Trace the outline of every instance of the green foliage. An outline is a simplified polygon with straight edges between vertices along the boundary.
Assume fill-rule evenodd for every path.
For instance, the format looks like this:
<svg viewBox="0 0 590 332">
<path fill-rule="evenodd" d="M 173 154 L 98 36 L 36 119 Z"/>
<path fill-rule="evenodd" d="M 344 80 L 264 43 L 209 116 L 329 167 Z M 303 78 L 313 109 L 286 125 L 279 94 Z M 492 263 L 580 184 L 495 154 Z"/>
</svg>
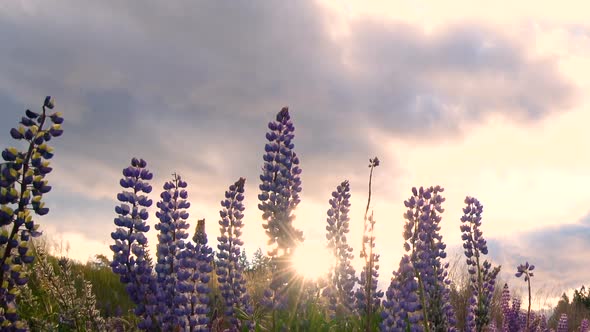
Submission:
<svg viewBox="0 0 590 332">
<path fill-rule="evenodd" d="M 562 314 L 567 314 L 568 320 L 568 325 L 570 329 L 577 328 L 583 319 L 590 317 L 590 299 L 590 292 L 583 285 L 579 290 L 575 289 L 571 302 L 568 296 L 564 293 L 554 309 L 553 313 L 549 319 L 549 327 L 556 328 L 559 319 Z"/>
<path fill-rule="evenodd" d="M 578 291 L 578 289 L 574 290 L 573 298 L 572 303 L 575 305 L 580 305 L 584 307 L 589 310 L 590 310 L 590 289 L 587 290 L 583 285 Z"/>
<path fill-rule="evenodd" d="M 117 276 L 112 273 L 108 267 L 94 262 L 83 264 L 77 263 L 63 257 L 59 258 L 47 253 L 47 245 L 43 242 L 37 242 L 33 248 L 37 259 L 31 267 L 31 278 L 29 282 L 23 289 L 17 300 L 19 304 L 19 314 L 28 324 L 31 330 L 36 331 L 109 331 L 114 329 L 120 331 L 133 331 L 135 324 L 132 314 L 127 317 L 117 317 L 115 311 L 129 312 L 131 303 L 124 289 Z M 120 308 L 118 311 L 112 308 Z"/>
</svg>

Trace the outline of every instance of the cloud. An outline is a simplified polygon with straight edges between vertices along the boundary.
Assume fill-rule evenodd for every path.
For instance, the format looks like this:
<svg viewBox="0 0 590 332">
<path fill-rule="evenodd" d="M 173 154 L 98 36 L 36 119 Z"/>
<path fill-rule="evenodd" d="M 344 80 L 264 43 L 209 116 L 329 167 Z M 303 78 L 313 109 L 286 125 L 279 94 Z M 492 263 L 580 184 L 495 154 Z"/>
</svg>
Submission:
<svg viewBox="0 0 590 332">
<path fill-rule="evenodd" d="M 461 121 L 476 121 L 489 112 L 499 112 L 528 121 L 571 106 L 573 87 L 560 76 L 552 60 L 532 58 L 526 49 L 496 30 L 472 24 L 446 28 L 429 35 L 417 27 L 392 21 L 358 20 L 350 22 L 351 36 L 336 39 L 329 32 L 329 24 L 335 15 L 312 2 L 284 3 L 243 3 L 230 6 L 181 2 L 174 5 L 151 2 L 136 7 L 111 1 L 86 7 L 42 4 L 13 6 L 4 15 L 2 31 L 23 36 L 12 42 L 4 41 L 9 49 L 0 56 L 0 62 L 9 68 L 0 85 L 6 93 L 14 95 L 22 102 L 45 93 L 53 93 L 88 138 L 86 143 L 94 146 L 106 139 L 102 150 L 124 140 L 122 136 L 134 137 L 154 128 L 140 122 L 142 118 L 168 118 L 177 125 L 180 118 L 189 127 L 198 129 L 188 135 L 200 140 L 234 132 L 250 137 L 257 131 L 238 127 L 254 128 L 287 103 L 297 113 L 304 136 L 302 144 L 309 156 L 343 158 L 333 147 L 340 143 L 359 154 L 368 149 L 367 132 L 376 127 L 393 135 L 427 138 L 434 134 L 445 135 L 456 132 Z M 140 142 L 133 141 L 126 144 L 139 147 Z"/>
<path fill-rule="evenodd" d="M 376 126 L 394 136 L 408 136 L 423 140 L 459 131 L 463 123 L 481 122 L 488 114 L 500 114 L 520 122 L 527 122 L 542 119 L 552 113 L 566 111 L 574 105 L 574 88 L 559 72 L 555 62 L 546 59 L 534 57 L 519 41 L 509 38 L 498 31 L 483 26 L 465 25 L 451 26 L 428 34 L 414 26 L 403 24 L 366 22 L 357 24 L 358 29 L 352 32 L 351 60 L 359 74 L 355 82 L 360 103 L 356 108 L 366 110 Z"/>
<path fill-rule="evenodd" d="M 558 289 L 564 289 L 579 288 L 587 282 L 587 277 L 590 273 L 590 259 L 587 254 L 590 249 L 590 244 L 587 240 L 590 235 L 590 215 L 587 215 L 578 222 L 571 224 L 558 224 L 529 232 L 523 232 L 503 237 L 497 237 L 489 240 L 490 254 L 495 261 L 502 264 L 504 272 L 512 279 L 511 283 L 516 283 L 512 275 L 516 270 L 516 266 L 527 261 L 536 266 L 534 282 L 537 288 L 544 287 L 548 285 L 558 285 Z"/>
</svg>

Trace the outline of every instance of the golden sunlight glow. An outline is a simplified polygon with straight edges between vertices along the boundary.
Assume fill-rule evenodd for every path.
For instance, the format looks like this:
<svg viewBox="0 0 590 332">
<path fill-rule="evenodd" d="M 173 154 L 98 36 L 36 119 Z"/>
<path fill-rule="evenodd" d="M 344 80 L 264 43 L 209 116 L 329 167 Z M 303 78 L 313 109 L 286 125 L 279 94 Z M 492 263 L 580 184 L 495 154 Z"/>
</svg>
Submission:
<svg viewBox="0 0 590 332">
<path fill-rule="evenodd" d="M 306 242 L 295 249 L 292 259 L 292 264 L 297 274 L 308 280 L 316 280 L 327 275 L 331 267 L 333 267 L 334 262 L 334 258 L 331 252 L 326 247 L 319 243 L 310 242 Z"/>
</svg>

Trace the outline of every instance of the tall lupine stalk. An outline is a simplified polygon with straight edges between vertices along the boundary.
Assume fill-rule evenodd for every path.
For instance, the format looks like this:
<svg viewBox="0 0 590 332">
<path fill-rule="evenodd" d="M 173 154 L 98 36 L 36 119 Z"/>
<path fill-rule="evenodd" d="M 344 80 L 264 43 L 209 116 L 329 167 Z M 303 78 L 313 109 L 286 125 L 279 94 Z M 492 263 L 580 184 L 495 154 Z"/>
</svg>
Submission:
<svg viewBox="0 0 590 332">
<path fill-rule="evenodd" d="M 39 225 L 34 222 L 32 212 L 40 216 L 47 214 L 49 210 L 42 201 L 43 194 L 48 193 L 51 189 L 44 177 L 52 171 L 48 161 L 53 157 L 53 149 L 47 144 L 52 138 L 61 136 L 63 132 L 61 126 L 63 119 L 59 111 L 48 115 L 48 110 L 54 109 L 54 99 L 47 95 L 40 113 L 26 110 L 18 128 L 12 128 L 10 134 L 13 139 L 25 141 L 27 145 L 25 151 L 20 151 L 16 148 L 12 147 L 3 150 L 1 155 L 4 162 L 0 163 L 0 271 L 0 331 L 16 330 L 18 331 L 26 329 L 26 324 L 18 320 L 15 298 L 18 292 L 18 287 L 24 285 L 28 280 L 22 265 L 33 263 L 34 257 L 29 248 L 30 238 L 40 236 Z M 49 126 L 49 120 L 54 124 Z"/>
<path fill-rule="evenodd" d="M 187 309 L 187 298 L 182 291 L 182 283 L 189 278 L 189 273 L 178 263 L 185 248 L 185 239 L 189 238 L 185 230 L 189 227 L 187 220 L 189 216 L 187 210 L 191 204 L 187 201 L 188 195 L 186 189 L 188 184 L 178 175 L 173 173 L 173 179 L 163 185 L 163 191 L 160 196 L 161 200 L 157 204 L 159 211 L 155 212 L 159 222 L 154 227 L 158 230 L 157 261 L 155 271 L 157 275 L 158 293 L 158 312 L 160 316 L 160 327 L 164 330 L 171 330 L 175 327 L 185 327 L 188 323 L 186 319 Z"/>
<path fill-rule="evenodd" d="M 119 275 L 121 282 L 125 285 L 132 301 L 136 304 L 135 313 L 141 320 L 137 327 L 146 330 L 154 330 L 158 327 L 157 296 L 156 280 L 152 274 L 152 267 L 147 252 L 148 241 L 145 234 L 151 228 L 146 222 L 149 216 L 147 210 L 152 204 L 152 200 L 145 195 L 151 192 L 153 187 L 147 182 L 153 178 L 152 173 L 146 168 L 147 164 L 143 159 L 132 158 L 131 166 L 124 169 L 120 184 L 124 189 L 116 198 L 122 203 L 114 208 L 118 216 L 113 220 L 117 228 L 111 235 L 116 244 L 109 246 L 114 254 L 111 265 L 113 272 Z"/>
<path fill-rule="evenodd" d="M 243 225 L 242 220 L 244 216 L 243 212 L 245 208 L 243 204 L 245 179 L 240 177 L 225 193 L 225 199 L 221 201 L 220 220 L 219 222 L 221 235 L 217 238 L 218 242 L 217 263 L 217 272 L 219 287 L 224 303 L 224 311 L 223 315 L 230 325 L 229 331 L 239 331 L 241 328 L 241 324 L 236 314 L 236 309 L 240 309 L 250 315 L 252 314 L 249 298 L 246 289 L 246 281 L 243 275 L 243 266 L 239 262 L 242 247 L 244 243 L 241 239 Z"/>
<path fill-rule="evenodd" d="M 407 221 L 404 227 L 405 250 L 410 253 L 410 257 L 415 270 L 418 283 L 418 292 L 423 310 L 423 323 L 424 331 L 455 331 L 455 317 L 449 301 L 450 291 L 449 287 L 450 281 L 448 277 L 448 263 L 443 264 L 442 259 L 446 258 L 445 245 L 442 240 L 439 223 L 442 219 L 439 214 L 445 212 L 441 204 L 446 200 L 439 194 L 445 190 L 439 186 L 426 188 L 412 188 L 412 196 L 404 202 L 407 209 L 404 217 Z"/>
<path fill-rule="evenodd" d="M 383 301 L 382 322 L 379 329 L 383 332 L 405 331 L 418 332 L 423 331 L 423 318 L 422 307 L 418 293 L 419 286 L 416 277 L 416 273 L 408 255 L 404 255 L 400 262 L 398 271 L 394 271 L 389 287 L 386 293 L 386 300 Z"/>
<path fill-rule="evenodd" d="M 165 330 L 210 331 L 208 315 L 209 309 L 209 282 L 213 257 L 212 250 L 207 244 L 207 238 L 204 228 L 204 221 L 199 221 L 193 243 L 185 240 L 188 236 L 185 230 L 189 227 L 186 221 L 189 216 L 186 210 L 190 206 L 186 189 L 187 183 L 174 173 L 173 180 L 164 184 L 161 200 L 157 205 L 159 210 L 156 214 L 160 221 L 155 227 L 158 231 L 157 258 L 154 275 L 152 262 L 147 249 L 147 239 L 144 233 L 148 231 L 149 227 L 146 222 L 149 216 L 147 209 L 153 203 L 145 194 L 149 194 L 152 189 L 148 182 L 154 176 L 146 169 L 147 163 L 142 159 L 133 158 L 130 167 L 123 170 L 124 178 L 119 182 L 125 190 L 116 196 L 122 204 L 114 209 L 119 216 L 115 219 L 116 231 L 111 234 L 116 243 L 110 247 L 115 254 L 111 266 L 114 272 L 120 275 L 120 280 L 124 283 L 132 301 L 136 304 L 135 313 L 141 320 L 137 327 L 143 330 L 156 331 Z"/>
<path fill-rule="evenodd" d="M 521 303 L 519 299 L 517 298 L 512 299 L 512 306 L 510 302 L 511 298 L 509 288 L 507 284 L 505 284 L 502 292 L 500 304 L 503 316 L 502 329 L 503 332 L 516 332 L 520 331 L 520 307 Z"/>
<path fill-rule="evenodd" d="M 303 234 L 292 225 L 295 218 L 293 213 L 300 201 L 299 194 L 301 187 L 299 159 L 294 151 L 294 127 L 289 114 L 288 107 L 283 107 L 276 117 L 276 121 L 271 121 L 268 125 L 269 131 L 266 135 L 268 142 L 265 146 L 264 163 L 262 169 L 259 199 L 261 203 L 257 206 L 263 212 L 262 217 L 265 222 L 263 226 L 269 238 L 268 244 L 274 248 L 268 253 L 272 257 L 274 271 L 270 288 L 265 292 L 266 304 L 276 308 L 285 306 L 286 292 L 288 288 L 290 269 L 288 264 L 293 250 L 303 241 Z"/>
<path fill-rule="evenodd" d="M 332 198 L 329 200 L 330 208 L 327 212 L 327 224 L 326 228 L 327 232 L 326 237 L 328 241 L 328 246 L 332 251 L 333 255 L 336 260 L 334 267 L 330 272 L 328 278 L 328 285 L 323 294 L 328 297 L 330 309 L 333 315 L 341 308 L 346 313 L 350 313 L 354 308 L 354 296 L 353 289 L 356 283 L 355 271 L 351 263 L 354 256 L 352 247 L 348 245 L 346 235 L 349 231 L 349 212 L 351 204 L 349 200 L 351 196 L 350 191 L 350 186 L 348 181 L 343 181 L 332 194 Z"/>
<path fill-rule="evenodd" d="M 568 318 L 567 314 L 563 313 L 562 313 L 558 322 L 556 332 L 568 332 Z"/>
<path fill-rule="evenodd" d="M 368 332 L 372 329 L 371 322 L 375 309 L 379 307 L 381 298 L 383 297 L 383 291 L 377 291 L 378 282 L 379 256 L 373 252 L 375 245 L 374 229 L 375 221 L 372 213 L 368 216 L 370 206 L 372 191 L 372 179 L 374 168 L 380 165 L 379 158 L 375 157 L 369 160 L 369 165 L 370 171 L 368 189 L 368 198 L 364 218 L 364 228 L 362 246 L 360 257 L 364 259 L 364 265 L 360 275 L 359 282 L 360 286 L 355 293 L 356 303 L 356 307 L 359 313 L 366 316 L 365 330 Z"/>
<path fill-rule="evenodd" d="M 469 304 L 467 322 L 467 327 L 468 331 L 472 331 L 483 332 L 491 319 L 491 303 L 495 287 L 496 279 L 501 267 L 491 268 L 491 264 L 487 260 L 483 261 L 483 255 L 487 255 L 488 252 L 487 243 L 480 228 L 482 220 L 483 207 L 478 200 L 472 197 L 466 197 L 465 202 L 466 206 L 463 210 L 464 215 L 461 218 L 462 225 L 460 227 L 462 234 L 463 246 L 470 278 L 470 286 L 472 293 Z"/>
<path fill-rule="evenodd" d="M 531 293 L 531 279 L 534 275 L 532 272 L 536 266 L 531 265 L 527 262 L 524 264 L 522 264 L 517 267 L 517 273 L 514 275 L 518 278 L 524 275 L 524 280 L 528 285 L 528 305 L 526 321 L 526 331 L 529 331 L 530 320 L 531 308 L 531 300 L 532 302 Z"/>
<path fill-rule="evenodd" d="M 210 302 L 209 297 L 210 289 L 209 285 L 211 273 L 213 269 L 213 250 L 208 244 L 207 235 L 205 229 L 205 220 L 202 219 L 197 221 L 197 226 L 193 237 L 194 245 L 191 241 L 186 243 L 186 250 L 181 252 L 181 256 L 180 263 L 187 277 L 181 284 L 179 291 L 185 294 L 188 299 L 187 301 L 188 331 L 193 332 L 206 332 L 210 331 L 208 314 L 210 309 Z"/>
</svg>

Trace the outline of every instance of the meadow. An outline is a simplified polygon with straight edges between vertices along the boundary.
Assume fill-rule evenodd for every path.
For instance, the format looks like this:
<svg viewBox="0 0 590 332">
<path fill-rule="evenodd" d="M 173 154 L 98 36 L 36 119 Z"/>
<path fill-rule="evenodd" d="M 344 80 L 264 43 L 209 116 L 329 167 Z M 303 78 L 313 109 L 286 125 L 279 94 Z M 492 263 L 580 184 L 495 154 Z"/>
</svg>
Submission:
<svg viewBox="0 0 590 332">
<path fill-rule="evenodd" d="M 120 183 L 121 191 L 113 194 L 118 202 L 113 207 L 111 257 L 100 255 L 85 264 L 73 261 L 54 249 L 43 235 L 42 216 L 50 212 L 43 200 L 52 188 L 45 176 L 51 173 L 50 161 L 54 156 L 53 144 L 63 133 L 64 116 L 55 110 L 54 98 L 47 96 L 38 112 L 26 110 L 19 123 L 9 133 L 19 146 L 3 148 L 0 169 L 0 266 L 0 331 L 376 331 L 559 331 L 589 332 L 590 292 L 582 285 L 570 300 L 565 294 L 549 315 L 530 309 L 536 280 L 534 262 L 524 262 L 517 266 L 498 266 L 488 258 L 488 247 L 483 232 L 483 203 L 474 197 L 466 196 L 459 230 L 463 243 L 463 256 L 458 263 L 447 256 L 447 248 L 440 231 L 444 213 L 444 188 L 436 185 L 408 188 L 401 240 L 405 253 L 397 266 L 380 266 L 373 233 L 376 222 L 371 207 L 372 184 L 381 161 L 375 156 L 368 160 L 368 186 L 361 251 L 356 253 L 349 244 L 350 184 L 345 180 L 335 184 L 331 197 L 327 197 L 325 223 L 327 256 L 306 249 L 304 237 L 294 221 L 302 187 L 300 162 L 295 150 L 295 128 L 287 107 L 282 108 L 268 124 L 258 193 L 245 193 L 245 178 L 235 179 L 220 196 L 219 220 L 192 220 L 187 211 L 191 204 L 188 193 L 189 184 L 176 172 L 154 192 L 149 161 L 130 155 L 130 165 L 121 165 L 122 177 L 111 181 Z M 258 250 L 249 260 L 243 249 L 242 231 L 244 213 L 261 214 L 261 231 L 267 234 L 269 251 Z M 246 211 L 243 202 L 246 194 L 258 196 L 258 210 Z M 525 283 L 529 292 L 522 297 L 512 296 L 509 284 Z M 326 273 L 308 268 L 311 260 L 325 261 Z M 156 232 L 158 241 L 155 252 L 149 251 L 148 232 Z M 357 254 L 363 261 L 363 267 L 357 272 L 351 261 Z M 499 280 L 500 270 L 508 270 L 514 277 L 510 280 Z M 379 279 L 389 280 L 387 289 L 379 289 Z M 155 203 L 157 211 L 153 217 L 147 210 Z M 147 224 L 154 216 L 158 220 L 153 228 Z"/>
</svg>

